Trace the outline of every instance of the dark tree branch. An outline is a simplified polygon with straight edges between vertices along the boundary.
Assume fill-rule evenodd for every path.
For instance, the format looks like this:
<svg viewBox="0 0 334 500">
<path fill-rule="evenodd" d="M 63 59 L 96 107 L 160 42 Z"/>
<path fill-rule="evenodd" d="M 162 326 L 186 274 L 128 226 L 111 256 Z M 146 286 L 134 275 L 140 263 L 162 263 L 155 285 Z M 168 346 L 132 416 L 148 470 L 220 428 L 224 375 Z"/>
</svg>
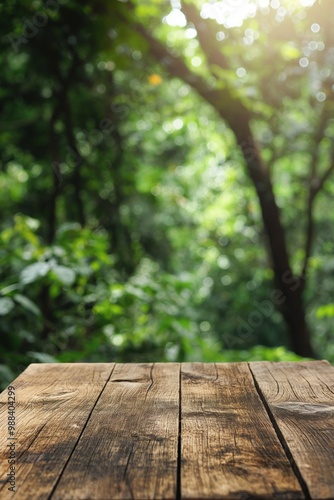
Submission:
<svg viewBox="0 0 334 500">
<path fill-rule="evenodd" d="M 314 204 L 316 197 L 323 187 L 326 181 L 334 169 L 334 147 L 332 152 L 331 165 L 325 172 L 321 178 L 317 178 L 317 170 L 320 154 L 320 145 L 329 118 L 327 108 L 324 107 L 322 111 L 318 128 L 314 138 L 310 164 L 310 169 L 309 188 L 307 204 L 307 212 L 305 252 L 300 278 L 302 281 L 302 290 L 304 290 L 306 283 L 309 260 L 311 255 L 314 236 L 314 230 L 315 226 L 313 213 L 314 209 Z"/>
<path fill-rule="evenodd" d="M 302 289 L 305 289 L 308 268 L 309 260 L 311 255 L 312 245 L 314 234 L 314 223 L 313 210 L 315 197 L 314 192 L 312 189 L 309 191 L 309 195 L 307 205 L 307 227 L 306 236 L 305 253 L 304 258 L 301 275 L 300 277 L 302 281 Z"/>
<path fill-rule="evenodd" d="M 74 197 L 77 209 L 78 215 L 78 220 L 82 227 L 85 225 L 85 215 L 84 206 L 82 198 L 82 177 L 80 168 L 82 164 L 82 159 L 80 154 L 78 150 L 74 134 L 73 127 L 71 111 L 69 102 L 65 94 L 63 104 L 64 104 L 63 108 L 65 128 L 68 145 L 74 153 L 76 158 L 71 178 L 74 191 Z"/>
<path fill-rule="evenodd" d="M 50 150 L 51 162 L 53 170 L 53 182 L 52 191 L 48 197 L 48 201 L 47 222 L 48 220 L 47 234 L 46 238 L 49 245 L 53 243 L 55 237 L 57 213 L 57 200 L 59 193 L 59 181 L 57 169 L 59 164 L 59 147 L 57 134 L 55 128 L 55 124 L 61 113 L 61 100 L 59 99 L 53 111 L 50 122 L 49 132 Z M 52 330 L 53 315 L 50 304 L 50 287 L 48 283 L 42 286 L 40 294 L 40 303 L 43 319 L 43 329 L 41 333 L 41 339 L 45 341 Z"/>
<path fill-rule="evenodd" d="M 333 150 L 331 154 L 331 164 L 319 180 L 318 184 L 316 188 L 315 193 L 318 194 L 323 188 L 326 182 L 332 174 L 334 171 L 334 147 Z"/>
<path fill-rule="evenodd" d="M 182 10 L 188 20 L 193 24 L 196 29 L 198 38 L 201 46 L 207 58 L 208 64 L 218 66 L 223 69 L 229 69 L 229 64 L 219 49 L 215 36 L 217 24 L 212 21 L 202 19 L 197 8 L 192 3 L 182 2 Z"/>
<path fill-rule="evenodd" d="M 57 198 L 59 194 L 59 179 L 60 173 L 58 170 L 58 166 L 60 161 L 59 154 L 59 149 L 58 138 L 55 129 L 55 124 L 60 115 L 61 109 L 61 104 L 60 100 L 59 100 L 52 114 L 50 122 L 50 129 L 49 133 L 50 137 L 50 143 L 51 163 L 53 170 L 53 188 L 49 198 L 49 212 L 47 234 L 47 240 L 49 244 L 52 244 L 54 240 L 56 227 L 56 208 Z"/>
<path fill-rule="evenodd" d="M 71 66 L 65 79 L 62 77 L 60 71 L 57 70 L 58 78 L 62 85 L 61 98 L 61 103 L 62 107 L 61 109 L 64 120 L 65 130 L 68 146 L 70 149 L 71 153 L 74 153 L 76 160 L 73 168 L 73 172 L 71 179 L 74 191 L 74 197 L 78 214 L 78 220 L 82 227 L 85 225 L 85 217 L 84 204 L 82 198 L 82 180 L 81 169 L 82 159 L 77 147 L 76 140 L 74 134 L 72 115 L 70 104 L 68 97 L 68 91 L 72 82 L 78 67 L 80 66 L 81 61 L 77 53 L 74 52 Z"/>
<path fill-rule="evenodd" d="M 318 127 L 313 140 L 313 145 L 310 164 L 310 189 L 314 190 L 316 182 L 317 175 L 317 167 L 319 162 L 320 150 L 320 144 L 324 136 L 324 132 L 326 128 L 328 121 L 329 117 L 327 108 L 324 106 L 322 109 Z"/>
<path fill-rule="evenodd" d="M 109 72 L 107 76 L 107 86 L 109 90 L 109 95 L 106 100 L 105 115 L 110 121 L 112 125 L 110 129 L 110 137 L 112 140 L 112 155 L 109 172 L 113 183 L 113 195 L 100 201 L 101 219 L 108 231 L 111 252 L 115 254 L 118 259 L 118 263 L 124 272 L 128 275 L 133 274 L 135 267 L 135 261 L 133 248 L 133 244 L 129 227 L 122 222 L 121 211 L 121 207 L 126 201 L 127 196 L 124 187 L 129 182 L 127 176 L 124 172 L 126 149 L 123 136 L 120 130 L 120 118 L 113 104 L 113 99 L 117 94 L 113 73 Z"/>
<path fill-rule="evenodd" d="M 251 114 L 235 94 L 235 91 L 226 87 L 218 89 L 211 89 L 204 78 L 197 74 L 192 72 L 180 57 L 171 54 L 161 42 L 155 38 L 140 24 L 134 21 L 135 30 L 146 40 L 150 54 L 165 67 L 171 76 L 181 79 L 190 86 L 202 97 L 218 111 L 221 117 L 228 121 L 238 123 L 241 118 L 251 119 Z M 128 24 L 128 20 L 118 13 L 118 17 L 124 24 Z"/>
<path fill-rule="evenodd" d="M 233 97 L 228 89 L 210 90 L 200 76 L 193 74 L 179 57 L 174 56 L 169 53 L 163 44 L 150 35 L 141 25 L 135 25 L 138 31 L 148 41 L 151 54 L 166 66 L 171 75 L 181 79 L 193 87 L 205 100 L 211 104 L 218 113 L 228 124 L 234 133 L 245 160 L 249 174 L 259 197 L 265 229 L 268 235 L 277 280 L 282 282 L 282 276 L 286 271 L 290 271 L 290 268 L 284 233 L 280 220 L 279 212 L 274 195 L 269 172 L 262 160 L 250 128 L 250 114 L 240 101 Z"/>
<path fill-rule="evenodd" d="M 296 283 L 292 275 L 285 237 L 284 229 L 281 222 L 280 213 L 276 202 L 269 171 L 262 158 L 254 139 L 250 126 L 251 114 L 232 90 L 226 86 L 220 89 L 209 89 L 204 79 L 198 75 L 191 72 L 181 58 L 171 55 L 162 43 L 157 40 L 141 25 L 135 22 L 135 28 L 147 42 L 149 50 L 152 56 L 167 68 L 171 76 L 176 77 L 187 83 L 214 108 L 221 118 L 226 121 L 236 138 L 246 164 L 248 172 L 256 190 L 260 204 L 262 217 L 269 244 L 276 285 L 285 297 L 282 313 L 289 327 L 292 347 L 297 354 L 305 356 L 314 356 L 307 327 L 300 283 Z"/>
<path fill-rule="evenodd" d="M 147 40 L 151 54 L 166 66 L 171 75 L 181 79 L 193 87 L 205 100 L 211 104 L 218 113 L 228 124 L 234 133 L 245 160 L 249 174 L 257 192 L 261 207 L 263 222 L 268 236 L 277 284 L 283 287 L 282 278 L 286 272 L 291 272 L 283 228 L 281 224 L 279 210 L 275 200 L 269 171 L 263 162 L 251 131 L 250 124 L 251 117 L 248 111 L 243 105 L 227 88 L 216 90 L 208 89 L 206 83 L 200 76 L 193 74 L 181 59 L 169 53 L 163 44 L 150 35 L 142 25 L 135 25 L 138 31 Z"/>
</svg>

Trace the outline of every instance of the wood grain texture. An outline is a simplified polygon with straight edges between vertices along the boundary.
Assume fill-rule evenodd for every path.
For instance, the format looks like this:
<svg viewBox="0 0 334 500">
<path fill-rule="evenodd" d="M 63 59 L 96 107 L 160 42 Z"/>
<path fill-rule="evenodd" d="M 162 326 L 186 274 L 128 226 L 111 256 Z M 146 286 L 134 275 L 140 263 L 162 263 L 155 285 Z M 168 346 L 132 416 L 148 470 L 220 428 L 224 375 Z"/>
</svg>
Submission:
<svg viewBox="0 0 334 500">
<path fill-rule="evenodd" d="M 82 499 L 92 500 L 141 499 L 205 499 L 209 498 L 234 499 L 308 499 L 334 500 L 334 368 L 326 362 L 279 363 L 254 362 L 222 364 L 183 363 L 131 364 L 32 364 L 12 384 L 16 389 L 17 458 L 16 469 L 16 493 L 8 492 L 5 479 L 8 472 L 7 425 L 7 392 L 2 392 L 0 400 L 0 498 L 20 500 L 59 500 Z M 180 368 L 183 381 L 180 387 Z"/>
<path fill-rule="evenodd" d="M 53 500 L 94 499 L 171 499 L 176 497 L 179 405 L 179 365 L 172 363 L 166 364 L 117 364 L 115 369 L 68 464 L 52 498 Z"/>
<path fill-rule="evenodd" d="M 210 498 L 233 499 L 255 498 L 268 500 L 276 498 L 285 499 L 300 499 L 304 496 L 262 403 L 255 389 L 253 379 L 247 363 L 216 364 L 185 363 L 181 364 L 181 449 L 182 453 L 181 470 L 181 497 L 187 499 L 206 499 Z"/>
<path fill-rule="evenodd" d="M 8 490 L 8 486 L 3 480 L 8 471 L 7 424 L 7 392 L 3 392 L 0 397 L 0 426 L 1 430 L 0 445 L 0 496 L 2 500 L 12 499 L 29 500 L 43 500 L 48 498 L 68 459 L 111 372 L 114 364 L 102 364 L 31 364 L 12 384 L 16 390 L 16 418 L 17 430 L 16 451 L 17 455 L 16 474 L 16 494 Z"/>
<path fill-rule="evenodd" d="M 334 368 L 327 361 L 317 361 L 313 362 L 287 363 L 254 362 L 249 364 L 260 390 L 266 401 L 292 457 L 300 472 L 313 499 L 329 500 L 334 498 Z"/>
</svg>

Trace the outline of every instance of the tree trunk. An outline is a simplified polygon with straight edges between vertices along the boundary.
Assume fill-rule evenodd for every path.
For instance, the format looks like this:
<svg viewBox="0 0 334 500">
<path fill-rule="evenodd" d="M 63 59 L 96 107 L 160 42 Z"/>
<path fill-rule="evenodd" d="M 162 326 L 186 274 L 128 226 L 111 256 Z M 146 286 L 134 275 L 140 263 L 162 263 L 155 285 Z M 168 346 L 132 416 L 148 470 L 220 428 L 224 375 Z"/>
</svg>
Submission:
<svg viewBox="0 0 334 500">
<path fill-rule="evenodd" d="M 301 298 L 296 297 L 296 305 L 295 309 L 291 303 L 283 315 L 285 320 L 288 327 L 289 332 L 289 336 L 291 343 L 291 347 L 292 351 L 301 356 L 314 358 L 315 356 L 314 351 L 311 345 L 310 340 L 310 335 L 308 327 L 305 316 L 305 313 Z"/>
<path fill-rule="evenodd" d="M 291 348 L 296 354 L 307 357 L 314 357 L 314 352 L 311 346 L 310 335 L 307 325 L 302 295 L 304 283 L 298 278 L 294 277 L 290 265 L 284 230 L 281 221 L 280 213 L 275 198 L 269 170 L 265 165 L 253 138 L 247 116 L 239 115 L 234 115 L 228 122 L 235 135 L 244 157 L 249 175 L 255 187 L 260 204 L 262 217 L 270 251 L 271 262 L 274 273 L 276 287 L 283 295 L 280 309 L 288 327 Z"/>
</svg>

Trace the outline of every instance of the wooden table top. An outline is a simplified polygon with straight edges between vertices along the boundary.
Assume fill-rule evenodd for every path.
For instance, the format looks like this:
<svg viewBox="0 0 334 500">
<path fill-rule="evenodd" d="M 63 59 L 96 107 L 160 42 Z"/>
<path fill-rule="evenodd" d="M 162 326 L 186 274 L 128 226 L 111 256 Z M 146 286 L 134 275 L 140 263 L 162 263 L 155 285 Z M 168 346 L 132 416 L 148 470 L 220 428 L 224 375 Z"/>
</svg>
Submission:
<svg viewBox="0 0 334 500">
<path fill-rule="evenodd" d="M 244 499 L 334 499 L 334 367 L 325 361 L 293 363 L 276 363 L 262 362 L 238 363 L 52 364 L 32 364 L 0 395 L 0 473 L 0 498 L 29 500 L 48 499 L 58 500 L 79 499 Z"/>
</svg>

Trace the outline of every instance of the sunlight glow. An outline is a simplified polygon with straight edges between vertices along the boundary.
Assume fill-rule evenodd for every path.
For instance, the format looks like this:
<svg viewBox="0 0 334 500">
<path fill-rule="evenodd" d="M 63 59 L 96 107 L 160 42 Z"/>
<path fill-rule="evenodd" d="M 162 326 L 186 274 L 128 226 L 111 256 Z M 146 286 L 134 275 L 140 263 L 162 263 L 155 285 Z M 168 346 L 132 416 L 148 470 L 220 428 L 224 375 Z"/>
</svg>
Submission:
<svg viewBox="0 0 334 500">
<path fill-rule="evenodd" d="M 308 66 L 309 65 L 309 61 L 306 57 L 302 57 L 304 58 L 301 58 L 299 62 L 300 66 L 304 68 Z"/>
<path fill-rule="evenodd" d="M 264 13 L 268 13 L 270 8 L 278 11 L 276 17 L 278 21 L 283 21 L 288 9 L 281 4 L 286 3 L 286 7 L 289 5 L 286 2 L 278 0 L 220 0 L 214 1 L 210 0 L 202 6 L 201 17 L 204 19 L 215 19 L 218 23 L 223 25 L 227 28 L 239 27 L 242 26 L 244 20 L 255 16 L 258 9 L 260 9 Z M 289 4 L 294 3 L 295 6 L 308 7 L 312 6 L 316 0 L 296 0 L 289 3 Z M 313 25 L 313 29 L 318 29 L 318 25 Z"/>
<path fill-rule="evenodd" d="M 205 19 L 209 18 L 216 19 L 219 24 L 223 24 L 226 28 L 241 26 L 244 20 L 249 17 L 254 17 L 257 7 L 254 1 L 246 0 L 230 0 L 228 1 L 221 1 L 206 3 L 203 6 L 201 13 L 201 17 Z"/>
<path fill-rule="evenodd" d="M 299 0 L 301 5 L 304 7 L 308 7 L 312 6 L 315 2 L 317 0 Z"/>
<path fill-rule="evenodd" d="M 284 20 L 287 10 L 291 5 L 303 7 L 309 7 L 313 5 L 316 0 L 298 0 L 290 1 L 289 4 L 285 1 L 279 0 L 210 0 L 203 4 L 202 9 L 200 14 L 203 19 L 215 19 L 218 23 L 223 25 L 227 28 L 241 27 L 245 19 L 255 17 L 258 9 L 265 14 L 270 12 L 270 8 L 277 11 L 276 19 L 280 22 Z M 172 11 L 163 18 L 163 22 L 171 27 L 187 27 L 187 20 L 181 9 L 181 5 L 179 0 L 171 0 Z M 187 28 L 187 38 L 192 38 L 196 36 L 196 31 L 193 27 Z M 316 34 L 320 29 L 320 25 L 314 23 L 311 29 Z M 248 46 L 254 42 L 249 37 L 245 42 Z M 219 32 L 223 35 L 218 40 L 222 40 L 225 36 L 223 32 Z M 282 4 L 286 4 L 285 8 Z"/>
<path fill-rule="evenodd" d="M 163 18 L 163 22 L 167 24 L 172 27 L 184 27 L 187 25 L 187 21 L 185 16 L 179 9 L 173 8 L 171 12 L 167 16 Z"/>
<path fill-rule="evenodd" d="M 313 23 L 311 27 L 311 29 L 313 33 L 317 33 L 319 32 L 321 28 L 320 28 L 319 24 L 315 23 Z"/>
</svg>

